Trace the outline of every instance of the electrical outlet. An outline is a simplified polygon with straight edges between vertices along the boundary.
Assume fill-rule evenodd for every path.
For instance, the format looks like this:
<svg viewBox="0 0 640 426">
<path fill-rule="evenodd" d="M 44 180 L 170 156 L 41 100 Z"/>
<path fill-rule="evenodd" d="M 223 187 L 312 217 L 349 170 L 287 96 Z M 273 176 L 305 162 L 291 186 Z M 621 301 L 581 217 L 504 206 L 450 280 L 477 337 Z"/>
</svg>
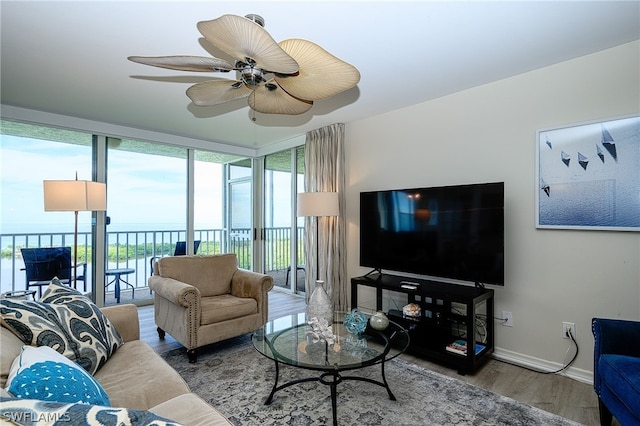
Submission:
<svg viewBox="0 0 640 426">
<path fill-rule="evenodd" d="M 512 312 L 506 311 L 502 311 L 502 317 L 503 321 L 502 325 L 505 326 L 509 327 L 513 327 L 513 321 Z"/>
<path fill-rule="evenodd" d="M 565 339 L 569 339 L 569 330 L 570 330 L 573 337 L 575 340 L 576 334 L 576 330 L 575 323 L 566 322 L 562 322 L 562 337 Z"/>
</svg>

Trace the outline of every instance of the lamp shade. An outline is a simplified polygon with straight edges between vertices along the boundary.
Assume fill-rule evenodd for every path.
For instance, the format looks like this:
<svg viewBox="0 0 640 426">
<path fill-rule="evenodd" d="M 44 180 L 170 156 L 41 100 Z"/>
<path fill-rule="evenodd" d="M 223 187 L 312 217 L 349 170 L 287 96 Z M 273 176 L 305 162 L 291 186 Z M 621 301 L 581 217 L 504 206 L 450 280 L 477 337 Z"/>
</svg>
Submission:
<svg viewBox="0 0 640 426">
<path fill-rule="evenodd" d="M 317 217 L 326 216 L 339 216 L 339 211 L 338 192 L 310 192 L 308 193 L 301 193 L 297 194 L 297 216 L 313 216 Z"/>
<path fill-rule="evenodd" d="M 44 211 L 102 211 L 106 210 L 106 184 L 98 182 L 79 180 L 47 180 L 43 181 L 44 196 Z"/>
</svg>

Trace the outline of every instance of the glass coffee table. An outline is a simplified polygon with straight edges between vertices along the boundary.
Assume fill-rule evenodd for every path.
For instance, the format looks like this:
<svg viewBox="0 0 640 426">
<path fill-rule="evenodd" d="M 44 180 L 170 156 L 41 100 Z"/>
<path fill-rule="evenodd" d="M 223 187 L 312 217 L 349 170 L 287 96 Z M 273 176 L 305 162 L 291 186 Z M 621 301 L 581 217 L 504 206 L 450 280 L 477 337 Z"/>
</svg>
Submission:
<svg viewBox="0 0 640 426">
<path fill-rule="evenodd" d="M 347 380 L 358 380 L 378 385 L 385 388 L 391 400 L 396 400 L 385 378 L 385 362 L 403 353 L 409 345 L 409 336 L 407 330 L 391 320 L 385 331 L 377 331 L 368 326 L 364 333 L 357 335 L 348 332 L 343 323 L 344 314 L 337 313 L 333 326 L 333 331 L 337 344 L 330 345 L 322 341 L 314 343 L 307 333 L 311 328 L 308 324 L 305 312 L 279 318 L 268 322 L 252 334 L 252 342 L 257 351 L 275 362 L 275 381 L 271 391 L 264 404 L 269 405 L 277 391 L 299 383 L 314 381 L 330 386 L 333 417 L 333 424 L 337 426 L 337 384 Z M 280 364 L 307 370 L 314 370 L 320 373 L 312 377 L 301 378 L 279 385 Z M 360 369 L 379 364 L 381 367 L 381 381 L 368 378 L 342 374 L 347 371 Z"/>
</svg>

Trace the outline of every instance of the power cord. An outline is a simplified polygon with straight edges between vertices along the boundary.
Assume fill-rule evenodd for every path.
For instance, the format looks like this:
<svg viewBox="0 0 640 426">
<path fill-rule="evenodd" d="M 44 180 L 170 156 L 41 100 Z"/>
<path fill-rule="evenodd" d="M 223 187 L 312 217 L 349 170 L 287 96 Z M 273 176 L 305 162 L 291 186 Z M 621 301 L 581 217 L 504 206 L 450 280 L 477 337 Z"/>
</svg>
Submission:
<svg viewBox="0 0 640 426">
<path fill-rule="evenodd" d="M 494 317 L 493 317 L 495 320 L 499 320 L 503 322 L 501 323 L 506 323 L 508 320 L 508 318 Z"/>
<path fill-rule="evenodd" d="M 531 371 L 542 374 L 557 374 L 562 372 L 570 367 L 574 362 L 577 358 L 579 352 L 579 348 L 578 344 L 573 335 L 571 330 L 569 328 L 568 334 L 571 341 L 575 346 L 575 353 L 571 360 L 561 368 L 554 371 L 543 371 L 502 360 L 494 358 L 498 361 L 503 363 L 516 366 Z M 567 354 L 571 348 L 570 346 L 567 350 Z M 565 356 L 566 359 L 566 353 Z"/>
</svg>

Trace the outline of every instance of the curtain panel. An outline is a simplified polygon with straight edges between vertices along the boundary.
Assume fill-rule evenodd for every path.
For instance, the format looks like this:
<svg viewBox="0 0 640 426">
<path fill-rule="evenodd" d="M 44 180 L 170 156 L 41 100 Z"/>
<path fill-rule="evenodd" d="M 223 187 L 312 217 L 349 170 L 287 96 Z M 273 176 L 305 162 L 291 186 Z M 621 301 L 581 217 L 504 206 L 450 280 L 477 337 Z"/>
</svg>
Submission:
<svg viewBox="0 0 640 426">
<path fill-rule="evenodd" d="M 334 305 L 334 310 L 348 311 L 348 280 L 346 276 L 346 244 L 345 191 L 344 124 L 336 123 L 307 133 L 305 148 L 305 192 L 337 192 L 339 200 L 339 216 L 325 217 L 307 217 L 305 223 L 305 246 L 307 273 L 306 288 L 307 301 L 314 288 L 316 279 L 324 280 L 326 289 Z M 319 277 L 315 276 L 317 270 Z"/>
</svg>

